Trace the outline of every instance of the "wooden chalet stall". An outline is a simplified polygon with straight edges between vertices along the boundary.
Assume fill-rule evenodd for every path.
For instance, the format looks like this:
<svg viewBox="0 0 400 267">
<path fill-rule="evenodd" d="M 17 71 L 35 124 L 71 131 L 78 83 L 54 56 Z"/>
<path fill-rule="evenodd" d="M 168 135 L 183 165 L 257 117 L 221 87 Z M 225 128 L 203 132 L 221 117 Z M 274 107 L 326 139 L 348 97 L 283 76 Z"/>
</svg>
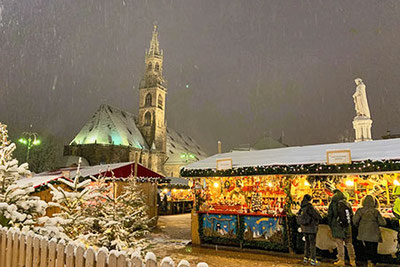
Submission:
<svg viewBox="0 0 400 267">
<path fill-rule="evenodd" d="M 113 182 L 116 187 L 116 191 L 119 196 L 123 188 L 126 183 L 126 179 L 133 179 L 135 174 L 135 162 L 126 162 L 124 163 L 120 163 L 91 166 L 85 166 L 80 168 L 81 176 L 85 178 L 96 177 L 110 177 L 109 182 Z M 51 190 L 48 186 L 49 183 L 59 186 L 68 191 L 68 187 L 64 184 L 58 181 L 59 178 L 72 179 L 76 176 L 77 167 L 73 168 L 66 168 L 51 172 L 42 173 L 29 178 L 21 179 L 16 183 L 20 185 L 25 185 L 31 183 L 35 190 L 34 195 L 39 197 L 46 202 L 50 202 L 52 198 Z M 150 217 L 158 218 L 157 187 L 157 183 L 165 183 L 165 177 L 139 164 L 137 164 L 136 178 L 139 186 L 145 195 L 146 197 L 146 202 L 149 208 L 148 211 Z M 58 210 L 55 208 L 48 208 L 46 216 L 51 216 Z M 154 223 L 158 223 L 156 219 Z"/>
<path fill-rule="evenodd" d="M 159 214 L 164 215 L 169 215 L 186 213 L 190 213 L 193 207 L 193 195 L 192 190 L 190 187 L 191 182 L 187 179 L 175 177 L 168 177 L 167 183 L 163 184 L 159 184 L 160 198 Z"/>
<path fill-rule="evenodd" d="M 379 243 L 378 251 L 381 262 L 393 262 L 400 263 L 400 257 L 397 250 L 399 223 L 392 213 L 393 202 L 397 196 L 392 195 L 394 187 L 400 185 L 400 139 L 372 141 L 292 147 L 253 151 L 238 151 L 222 154 L 218 154 L 187 166 L 182 170 L 181 175 L 192 179 L 195 197 L 194 209 L 192 213 L 192 243 L 197 244 L 216 244 L 279 251 L 302 252 L 304 243 L 294 216 L 299 209 L 300 202 L 305 194 L 313 195 L 314 204 L 324 217 L 319 227 L 317 242 L 319 253 L 328 254 L 335 246 L 330 234 L 326 217 L 329 203 L 335 188 L 342 190 L 348 196 L 354 211 L 361 205 L 361 199 L 367 194 L 373 194 L 380 202 L 380 210 L 387 222 L 387 226 L 381 229 L 383 236 L 383 243 Z M 358 256 L 361 260 L 361 243 L 356 240 L 357 230 L 355 226 L 353 237 Z"/>
</svg>

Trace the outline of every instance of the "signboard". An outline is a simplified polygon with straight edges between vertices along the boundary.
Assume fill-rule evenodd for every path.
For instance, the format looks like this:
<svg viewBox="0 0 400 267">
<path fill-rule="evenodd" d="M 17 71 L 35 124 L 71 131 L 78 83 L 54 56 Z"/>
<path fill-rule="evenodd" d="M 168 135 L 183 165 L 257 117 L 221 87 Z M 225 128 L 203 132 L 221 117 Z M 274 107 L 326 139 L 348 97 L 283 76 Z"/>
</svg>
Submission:
<svg viewBox="0 0 400 267">
<path fill-rule="evenodd" d="M 230 158 L 228 159 L 217 159 L 216 163 L 217 163 L 216 169 L 219 170 L 223 170 L 232 169 L 232 159 Z"/>
<path fill-rule="evenodd" d="M 338 150 L 334 151 L 327 151 L 327 163 L 328 165 L 341 164 L 350 164 L 352 163 L 351 156 L 351 151 L 349 150 Z"/>
</svg>

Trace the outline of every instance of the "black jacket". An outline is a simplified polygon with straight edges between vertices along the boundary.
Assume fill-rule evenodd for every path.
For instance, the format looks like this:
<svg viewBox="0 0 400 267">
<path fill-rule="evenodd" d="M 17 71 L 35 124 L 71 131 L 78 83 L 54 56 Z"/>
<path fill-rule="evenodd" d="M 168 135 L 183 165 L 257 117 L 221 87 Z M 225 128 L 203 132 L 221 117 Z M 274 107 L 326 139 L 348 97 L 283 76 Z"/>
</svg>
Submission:
<svg viewBox="0 0 400 267">
<path fill-rule="evenodd" d="M 318 227 L 319 222 L 322 218 L 318 211 L 316 210 L 308 200 L 303 199 L 302 203 L 301 204 L 301 211 L 308 215 L 310 217 L 310 221 L 312 221 L 307 225 L 301 225 L 302 232 L 305 233 L 317 233 Z"/>
</svg>

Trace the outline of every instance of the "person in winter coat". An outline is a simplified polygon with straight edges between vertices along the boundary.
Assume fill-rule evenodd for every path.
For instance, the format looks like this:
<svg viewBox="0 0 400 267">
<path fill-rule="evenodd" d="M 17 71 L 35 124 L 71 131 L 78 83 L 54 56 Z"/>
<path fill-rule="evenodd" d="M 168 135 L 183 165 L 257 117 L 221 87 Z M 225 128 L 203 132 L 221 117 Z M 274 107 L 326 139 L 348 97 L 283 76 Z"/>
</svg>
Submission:
<svg viewBox="0 0 400 267">
<path fill-rule="evenodd" d="M 375 266 L 377 257 L 377 252 L 378 242 L 382 242 L 382 238 L 379 226 L 383 226 L 387 224 L 385 220 L 377 209 L 379 204 L 376 198 L 368 194 L 362 201 L 362 207 L 358 209 L 353 219 L 354 225 L 358 227 L 358 234 L 357 239 L 363 242 L 365 248 L 364 252 L 367 257 L 368 261 L 368 266 Z"/>
<path fill-rule="evenodd" d="M 351 224 L 345 227 L 341 225 L 338 219 L 339 216 L 338 211 L 338 203 L 342 202 L 349 208 L 352 214 L 351 205 L 347 201 L 345 195 L 340 190 L 336 189 L 333 196 L 330 204 L 328 208 L 328 223 L 332 232 L 332 235 L 336 244 L 337 249 L 338 253 L 338 260 L 333 264 L 341 266 L 345 266 L 345 255 L 344 246 L 346 246 L 349 255 L 350 261 L 350 266 L 356 266 L 356 260 L 354 247 L 352 243 L 352 231 Z"/>
<path fill-rule="evenodd" d="M 318 211 L 313 207 L 311 202 L 312 198 L 309 194 L 306 194 L 303 199 L 301 203 L 301 211 L 299 212 L 305 213 L 308 219 L 309 223 L 305 225 L 300 225 L 305 238 L 305 242 L 304 263 L 310 262 L 312 266 L 313 265 L 319 265 L 319 263 L 316 259 L 316 235 L 318 230 L 318 226 L 319 222 L 322 218 Z"/>
</svg>

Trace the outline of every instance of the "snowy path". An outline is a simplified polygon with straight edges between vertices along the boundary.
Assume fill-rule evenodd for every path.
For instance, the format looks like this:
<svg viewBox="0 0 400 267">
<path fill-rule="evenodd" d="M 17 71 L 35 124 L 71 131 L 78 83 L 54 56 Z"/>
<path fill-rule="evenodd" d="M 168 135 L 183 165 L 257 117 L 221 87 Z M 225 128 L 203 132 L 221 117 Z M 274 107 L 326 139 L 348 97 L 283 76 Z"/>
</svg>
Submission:
<svg viewBox="0 0 400 267">
<path fill-rule="evenodd" d="M 186 245 L 190 240 L 190 214 L 182 214 L 184 215 L 161 216 L 158 223 L 158 230 L 151 235 L 156 244 L 152 250 L 158 257 L 171 256 L 174 260 L 181 259 L 187 259 L 193 266 L 202 261 L 207 262 L 210 267 L 244 267 L 262 267 L 269 266 L 277 267 L 304 266 L 300 257 L 298 258 L 285 257 L 285 254 L 279 255 L 274 255 L 260 254 L 237 251 L 217 250 L 210 248 L 202 248 L 187 246 Z M 325 262 L 320 266 L 335 266 L 335 265 Z M 377 265 L 380 266 L 390 266 L 388 265 Z M 359 266 L 362 266 L 360 262 Z"/>
</svg>

